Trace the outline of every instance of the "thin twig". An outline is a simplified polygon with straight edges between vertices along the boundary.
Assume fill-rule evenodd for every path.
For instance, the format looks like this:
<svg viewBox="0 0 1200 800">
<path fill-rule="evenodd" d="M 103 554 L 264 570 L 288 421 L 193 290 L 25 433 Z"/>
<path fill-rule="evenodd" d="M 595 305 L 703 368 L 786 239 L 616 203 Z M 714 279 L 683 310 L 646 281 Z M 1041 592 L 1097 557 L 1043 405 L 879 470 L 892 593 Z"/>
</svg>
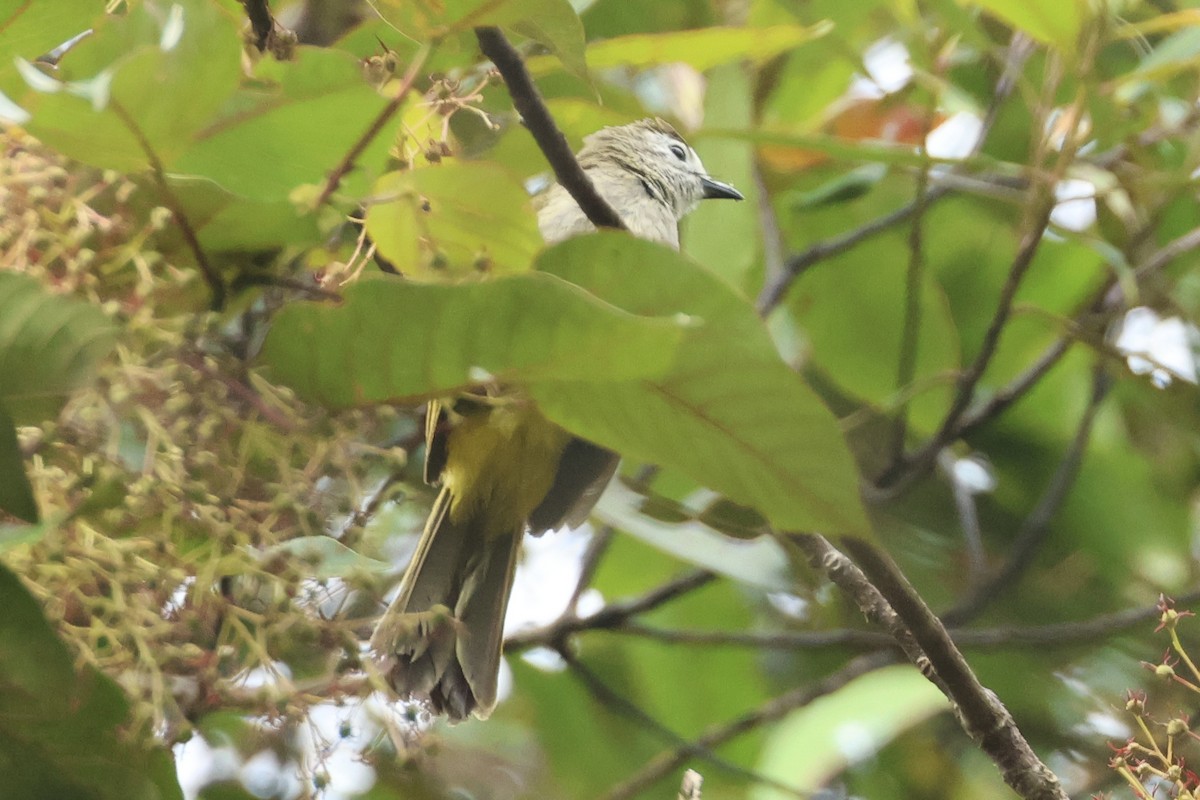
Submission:
<svg viewBox="0 0 1200 800">
<path fill-rule="evenodd" d="M 1083 305 L 1084 309 L 1074 317 L 1069 332 L 1053 343 L 1019 376 L 993 394 L 989 400 L 973 412 L 965 413 L 955 431 L 955 439 L 962 438 L 1001 414 L 1030 391 L 1061 359 L 1075 342 L 1088 334 L 1101 332 L 1107 324 L 1110 315 L 1121 308 L 1121 297 L 1113 295 L 1113 290 L 1118 284 L 1118 278 L 1111 273 L 1094 291 Z M 1200 228 L 1196 228 L 1178 237 L 1157 250 L 1136 266 L 1133 272 L 1135 281 L 1143 282 L 1168 266 L 1175 259 L 1200 247 Z"/>
<path fill-rule="evenodd" d="M 1012 311 L 1013 302 L 1043 238 L 1054 204 L 1052 196 L 1045 196 L 1036 201 L 1038 207 L 1018 249 L 1000 293 L 998 302 L 975 359 L 960 375 L 956 383 L 955 395 L 939 429 L 924 445 L 911 454 L 899 458 L 876 482 L 879 489 L 893 494 L 900 491 L 918 476 L 926 472 L 942 449 L 955 439 L 958 424 L 973 400 L 979 382 L 994 356 Z"/>
<path fill-rule="evenodd" d="M 269 9 L 268 0 L 241 0 L 255 36 L 255 46 L 260 52 L 264 50 L 273 27 L 273 19 Z"/>
<path fill-rule="evenodd" d="M 843 540 L 873 584 L 882 594 L 916 641 L 939 679 L 938 684 L 953 704 L 962 727 L 999 769 L 1002 777 L 1009 786 L 1026 800 L 1068 800 L 1055 774 L 1034 753 L 1007 709 L 993 693 L 982 685 L 938 619 L 887 555 L 861 540 L 848 538 Z"/>
<path fill-rule="evenodd" d="M 780 304 L 792 284 L 811 267 L 820 262 L 849 250 L 860 243 L 901 223 L 947 196 L 953 191 L 952 187 L 942 185 L 919 194 L 916 200 L 896 210 L 868 222 L 856 229 L 841 236 L 815 244 L 803 252 L 787 259 L 782 270 L 770 275 L 756 302 L 756 308 L 761 316 L 766 316 Z M 1003 72 L 998 80 L 982 122 L 980 134 L 966 160 L 979 154 L 1005 102 L 1012 93 L 1023 65 L 1033 50 L 1033 42 L 1021 33 L 1015 33 L 1007 48 Z"/>
<path fill-rule="evenodd" d="M 565 608 L 564 615 L 576 615 L 578 603 L 582 595 L 590 585 L 614 537 L 614 529 L 607 524 L 595 529 L 582 559 L 580 574 L 572 593 Z"/>
<path fill-rule="evenodd" d="M 802 252 L 787 259 L 781 272 L 764 287 L 757 300 L 756 305 L 759 314 L 764 317 L 777 307 L 793 283 L 811 267 L 820 262 L 849 250 L 860 243 L 905 221 L 917 211 L 918 203 L 912 202 L 894 211 L 877 218 L 841 236 L 820 242 Z M 942 187 L 930 190 L 920 201 L 926 207 L 949 195 L 950 189 Z"/>
<path fill-rule="evenodd" d="M 618 214 L 598 192 L 590 179 L 576 160 L 564 135 L 559 130 L 539 94 L 520 55 L 497 27 L 481 27 L 474 30 L 483 54 L 491 60 L 504 79 L 515 107 L 555 174 L 557 181 L 568 192 L 591 222 L 599 228 L 625 229 L 625 225 Z"/>
<path fill-rule="evenodd" d="M 686 751 L 688 756 L 698 758 L 727 773 L 757 784 L 767 785 L 780 791 L 800 797 L 808 796 L 787 785 L 729 761 L 715 754 L 711 749 L 689 741 L 631 701 L 626 695 L 615 690 L 570 652 L 568 647 L 559 651 L 571 671 L 591 694 L 607 709 L 620 713 L 678 749 Z"/>
<path fill-rule="evenodd" d="M 946 625 L 960 625 L 974 618 L 1003 591 L 1013 588 L 1027 570 L 1050 531 L 1050 523 L 1069 494 L 1079 471 L 1095 418 L 1112 381 L 1102 364 L 1095 369 L 1091 396 L 1072 441 L 1050 480 L 1042 497 L 1023 523 L 1004 565 L 995 574 L 976 586 L 970 595 L 942 616 Z"/>
<path fill-rule="evenodd" d="M 926 159 L 918 173 L 912 223 L 909 229 L 908 245 L 909 255 L 905 283 L 905 306 L 897 368 L 896 390 L 902 391 L 911 384 L 915 376 L 918 353 L 922 312 L 922 293 L 924 258 L 923 236 L 930 168 L 926 153 L 922 151 Z M 905 452 L 910 404 L 906 394 L 897 411 L 892 434 L 892 459 L 899 458 Z M 931 115 L 926 114 L 922 140 L 928 136 Z"/>
<path fill-rule="evenodd" d="M 1075 647 L 1124 632 L 1158 619 L 1162 612 L 1156 604 L 1097 616 L 1090 619 L 1033 626 L 999 626 L 977 629 L 947 627 L 955 643 L 963 649 L 979 649 L 1031 647 L 1041 650 L 1063 647 Z M 660 629 L 633 621 L 610 630 L 614 634 L 631 635 L 673 645 L 708 647 L 713 646 L 746 647 L 767 650 L 789 651 L 840 647 L 868 650 L 888 647 L 895 644 L 891 637 L 878 631 L 844 629 L 821 631 L 792 631 L 772 633 L 759 633 L 739 631 Z M 1184 605 L 1200 600 L 1200 589 L 1177 597 L 1177 604 Z"/>
<path fill-rule="evenodd" d="M 114 99 L 108 105 L 131 132 L 150 164 L 153 177 L 166 206 L 170 211 L 188 247 L 191 251 L 199 269 L 212 294 L 210 305 L 213 310 L 218 311 L 224 307 L 227 291 L 220 276 L 212 265 L 199 241 L 196 231 L 177 196 L 167 181 L 165 168 L 157 153 L 137 123 L 120 102 Z"/>
<path fill-rule="evenodd" d="M 654 609 L 693 591 L 715 580 L 716 576 L 707 570 L 695 570 L 653 589 L 640 597 L 621 602 L 610 603 L 594 614 L 581 618 L 571 613 L 566 613 L 550 625 L 510 636 L 505 640 L 504 649 L 508 652 L 540 646 L 547 646 L 558 649 L 570 634 L 582 631 L 614 628 L 619 626 L 632 617 Z"/>
<path fill-rule="evenodd" d="M 420 71 L 435 49 L 437 42 L 434 41 L 423 45 L 411 62 L 394 96 L 381 111 L 328 176 L 326 183 L 316 201 L 315 208 L 321 208 L 339 187 L 342 179 L 354 168 L 357 160 L 369 145 L 381 132 L 390 119 L 397 113 L 411 90 Z"/>
<path fill-rule="evenodd" d="M 797 688 L 768 701 L 761 706 L 729 722 L 711 727 L 689 744 L 661 754 L 645 764 L 639 771 L 614 787 L 604 796 L 604 800 L 628 800 L 638 796 L 650 786 L 674 772 L 687 763 L 696 748 L 711 750 L 739 736 L 782 718 L 788 714 L 840 689 L 855 678 L 895 662 L 896 658 L 890 651 L 861 656 L 850 662 L 846 666 L 813 685 Z"/>
</svg>

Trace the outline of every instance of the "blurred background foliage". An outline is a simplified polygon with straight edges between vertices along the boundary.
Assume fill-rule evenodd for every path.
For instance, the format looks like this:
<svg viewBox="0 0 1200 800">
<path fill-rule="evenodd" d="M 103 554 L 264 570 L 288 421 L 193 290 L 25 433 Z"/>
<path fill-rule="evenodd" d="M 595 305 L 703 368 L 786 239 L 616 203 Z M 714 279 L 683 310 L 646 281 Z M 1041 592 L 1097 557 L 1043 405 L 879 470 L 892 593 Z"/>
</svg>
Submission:
<svg viewBox="0 0 1200 800">
<path fill-rule="evenodd" d="M 794 563 L 766 532 L 772 526 L 871 536 L 895 557 L 1073 796 L 1128 792 L 1105 745 L 1134 735 L 1124 692 L 1147 686 L 1146 723 L 1195 715 L 1195 700 L 1148 672 L 1168 643 L 1154 635 L 1160 591 L 1194 602 L 1200 440 L 1194 351 L 1200 312 L 1197 103 L 1200 6 L 1185 0 L 808 0 L 370 0 L 277 0 L 269 53 L 259 54 L 237 0 L 0 0 L 0 595 L 0 781 L 14 798 L 671 797 L 687 765 L 703 772 L 709 797 L 1011 797 L 935 692 L 820 576 Z M 589 528 L 528 541 L 510 614 L 506 697 L 490 720 L 448 727 L 383 693 L 360 645 L 414 544 L 432 495 L 420 482 L 420 400 L 480 379 L 480 369 L 528 390 L 553 418 L 628 455 Z M 682 258 L 611 233 L 542 252 L 527 191 L 546 185 L 546 165 L 471 35 L 482 24 L 501 26 L 516 43 L 571 145 L 599 127 L 661 114 L 687 133 L 711 173 L 740 187 L 747 202 L 704 206 L 685 222 Z M 720 432 L 655 401 L 667 394 L 720 420 Z M 363 135 L 391 102 L 399 110 L 372 138 Z M 382 274 L 374 248 L 410 281 Z M 354 155 L 338 186 L 328 176 Z"/>
</svg>

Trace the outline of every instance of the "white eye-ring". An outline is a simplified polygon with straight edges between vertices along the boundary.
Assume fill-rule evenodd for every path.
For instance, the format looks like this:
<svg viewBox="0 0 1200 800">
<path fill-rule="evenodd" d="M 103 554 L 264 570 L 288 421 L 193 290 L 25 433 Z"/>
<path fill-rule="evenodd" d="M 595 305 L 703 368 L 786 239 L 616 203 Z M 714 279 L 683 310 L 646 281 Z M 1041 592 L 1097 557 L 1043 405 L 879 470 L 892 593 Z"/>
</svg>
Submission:
<svg viewBox="0 0 1200 800">
<path fill-rule="evenodd" d="M 673 144 L 669 146 L 672 154 L 681 161 L 687 161 L 687 155 L 685 150 L 680 144 Z"/>
</svg>

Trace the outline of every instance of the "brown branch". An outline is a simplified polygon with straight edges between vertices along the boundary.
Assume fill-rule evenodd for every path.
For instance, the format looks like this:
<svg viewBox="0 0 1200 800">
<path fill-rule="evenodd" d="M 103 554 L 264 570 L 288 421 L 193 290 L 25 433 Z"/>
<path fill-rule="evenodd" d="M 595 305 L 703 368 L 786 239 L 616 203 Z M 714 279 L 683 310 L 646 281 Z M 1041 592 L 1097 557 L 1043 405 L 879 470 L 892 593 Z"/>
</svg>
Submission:
<svg viewBox="0 0 1200 800">
<path fill-rule="evenodd" d="M 399 110 L 411 90 L 420 71 L 436 46 L 436 42 L 423 46 L 411 62 L 394 96 L 376 117 L 335 168 L 331 171 L 314 207 L 319 208 L 325 204 L 340 185 L 341 181 L 355 166 L 356 161 L 389 121 Z"/>
<path fill-rule="evenodd" d="M 877 480 L 877 488 L 885 493 L 896 494 L 917 477 L 927 472 L 942 449 L 955 440 L 959 422 L 974 399 L 977 386 L 996 352 L 1001 337 L 1011 315 L 1014 299 L 1037 252 L 1054 206 L 1053 196 L 1043 196 L 1037 200 L 1037 208 L 1023 238 L 1001 290 L 998 302 L 975 359 L 958 377 L 954 397 L 939 429 L 927 442 L 913 453 L 896 460 Z"/>
<path fill-rule="evenodd" d="M 1084 303 L 1083 308 L 1074 318 L 1069 332 L 1051 345 L 1022 374 L 994 393 L 990 399 L 975 411 L 964 414 L 955 431 L 955 439 L 964 437 L 1001 414 L 1026 394 L 1060 361 L 1075 341 L 1088 335 L 1098 335 L 1108 324 L 1112 312 L 1120 310 L 1122 298 L 1112 292 L 1118 285 L 1118 277 L 1110 274 Z M 1181 235 L 1152 253 L 1133 269 L 1135 280 L 1139 282 L 1146 280 L 1168 266 L 1175 259 L 1200 247 L 1200 227 Z"/>
<path fill-rule="evenodd" d="M 997 626 L 978 629 L 948 627 L 955 644 L 965 649 L 1032 647 L 1040 649 L 1077 646 L 1122 633 L 1158 619 L 1162 612 L 1156 604 L 1101 615 L 1085 620 L 1054 623 L 1036 626 Z M 800 650 L 839 647 L 861 649 L 887 648 L 895 644 L 889 635 L 877 631 L 842 629 L 823 631 L 760 633 L 737 631 L 662 629 L 631 622 L 612 629 L 612 633 L 641 637 L 673 645 L 750 647 L 767 650 Z M 1184 605 L 1200 601 L 1200 589 L 1180 596 L 1176 603 Z"/>
<path fill-rule="evenodd" d="M 520 55 L 498 28 L 492 27 L 475 28 L 476 37 L 484 55 L 491 60 L 504 79 L 515 107 L 555 174 L 557 180 L 576 202 L 589 220 L 598 228 L 624 229 L 625 225 L 618 214 L 598 192 L 589 177 L 576 160 L 565 137 L 558 129 L 530 76 Z"/>
<path fill-rule="evenodd" d="M 240 0 L 245 10 L 255 37 L 255 46 L 260 52 L 265 50 L 274 22 L 270 12 L 268 0 Z"/>
<path fill-rule="evenodd" d="M 938 619 L 887 555 L 861 540 L 846 538 L 845 544 L 906 627 L 939 679 L 935 681 L 951 701 L 962 727 L 999 769 L 1004 780 L 1018 795 L 1029 800 L 1067 800 L 1067 796 L 1053 772 L 1038 758 L 1018 728 L 1007 709 L 994 694 L 980 683 Z"/>
<path fill-rule="evenodd" d="M 196 231 L 177 196 L 168 183 L 164 166 L 157 153 L 137 123 L 120 102 L 111 99 L 109 106 L 132 134 L 149 162 L 155 182 L 166 206 L 171 213 L 205 281 L 208 285 L 212 296 L 210 303 L 212 309 L 217 312 L 224 307 L 227 291 L 220 276 L 212 265 L 199 241 Z"/>
</svg>

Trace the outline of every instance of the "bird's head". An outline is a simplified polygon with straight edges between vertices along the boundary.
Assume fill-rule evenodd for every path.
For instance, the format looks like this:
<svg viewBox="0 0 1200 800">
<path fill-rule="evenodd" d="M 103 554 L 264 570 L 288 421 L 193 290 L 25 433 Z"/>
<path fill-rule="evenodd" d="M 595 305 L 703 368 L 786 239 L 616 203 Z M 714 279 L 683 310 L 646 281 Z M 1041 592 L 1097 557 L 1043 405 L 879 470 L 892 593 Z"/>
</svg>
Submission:
<svg viewBox="0 0 1200 800">
<path fill-rule="evenodd" d="M 743 196 L 731 185 L 710 177 L 697 154 L 671 125 L 660 119 L 646 119 L 625 125 L 604 128 L 585 138 L 583 148 L 579 154 L 579 162 L 586 169 L 614 167 L 629 172 L 641 182 L 646 192 L 672 209 L 678 220 L 691 211 L 704 199 L 721 198 L 741 200 Z"/>
</svg>

